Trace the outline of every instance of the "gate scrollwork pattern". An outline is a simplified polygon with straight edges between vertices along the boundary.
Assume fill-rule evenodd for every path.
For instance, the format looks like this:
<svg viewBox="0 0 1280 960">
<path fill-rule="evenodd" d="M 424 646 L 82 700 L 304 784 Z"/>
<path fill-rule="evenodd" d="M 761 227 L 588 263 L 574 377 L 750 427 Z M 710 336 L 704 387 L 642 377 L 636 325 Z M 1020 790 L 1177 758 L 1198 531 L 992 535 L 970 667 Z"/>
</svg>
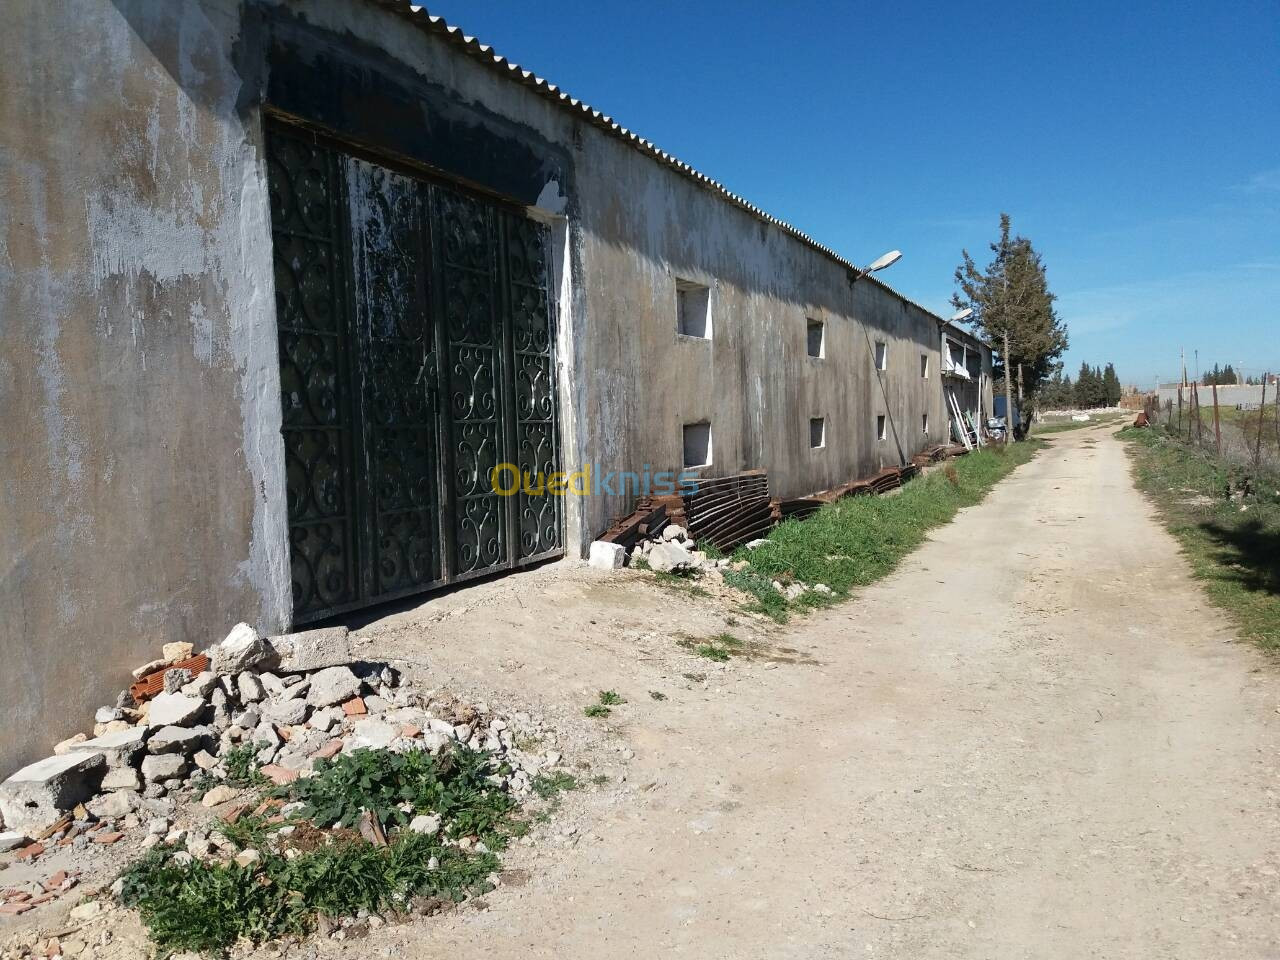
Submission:
<svg viewBox="0 0 1280 960">
<path fill-rule="evenodd" d="M 547 228 L 494 201 L 358 158 L 327 138 L 273 120 L 266 138 L 278 331 L 283 439 L 295 623 L 561 552 L 564 498 L 547 495 L 498 496 L 491 483 L 495 466 L 510 462 L 538 488 L 559 468 L 550 249 Z"/>
<path fill-rule="evenodd" d="M 346 389 L 346 345 L 339 322 L 341 294 L 336 212 L 336 169 L 332 153 L 299 140 L 274 136 L 268 139 L 269 192 L 271 205 L 282 412 L 294 615 L 345 605 L 356 597 L 353 557 L 355 538 L 348 467 L 352 440 L 349 413 L 340 400 Z"/>
</svg>

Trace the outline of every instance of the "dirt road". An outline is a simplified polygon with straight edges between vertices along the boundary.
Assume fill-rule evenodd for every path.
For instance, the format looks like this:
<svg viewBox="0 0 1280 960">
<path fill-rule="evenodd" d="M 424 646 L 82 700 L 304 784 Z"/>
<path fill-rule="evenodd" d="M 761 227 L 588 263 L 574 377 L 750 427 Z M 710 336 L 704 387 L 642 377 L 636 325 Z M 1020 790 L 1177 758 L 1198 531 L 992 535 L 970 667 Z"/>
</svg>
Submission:
<svg viewBox="0 0 1280 960">
<path fill-rule="evenodd" d="M 531 574 L 481 593 L 466 591 L 379 624 L 370 631 L 388 648 L 416 651 L 455 682 L 523 692 L 552 714 L 577 716 L 596 689 L 617 688 L 630 702 L 601 727 L 593 769 L 613 775 L 608 785 L 575 795 L 564 813 L 577 832 L 563 837 L 554 823 L 537 846 L 516 850 L 533 879 L 493 893 L 487 909 L 384 931 L 356 952 L 368 957 L 387 945 L 415 957 L 617 957 L 1188 958 L 1280 956 L 1276 775 L 1277 668 L 1233 636 L 1190 581 L 1174 547 L 1129 479 L 1125 454 L 1106 429 L 1057 435 L 1048 449 L 938 534 L 893 575 L 841 607 L 779 630 L 750 626 L 792 662 L 734 661 L 699 683 L 682 675 L 708 666 L 679 652 L 671 637 L 724 630 L 725 610 L 711 603 L 579 571 Z"/>
</svg>

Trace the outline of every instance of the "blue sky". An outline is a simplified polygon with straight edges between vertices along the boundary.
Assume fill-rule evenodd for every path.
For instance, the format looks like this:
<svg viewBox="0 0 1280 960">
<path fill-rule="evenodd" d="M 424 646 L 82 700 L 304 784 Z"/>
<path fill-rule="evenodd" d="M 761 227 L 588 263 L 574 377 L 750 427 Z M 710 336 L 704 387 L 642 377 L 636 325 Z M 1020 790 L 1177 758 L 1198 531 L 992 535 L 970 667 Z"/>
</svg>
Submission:
<svg viewBox="0 0 1280 960">
<path fill-rule="evenodd" d="M 857 262 L 900 247 L 905 257 L 881 277 L 931 309 L 946 311 L 962 246 L 984 264 L 1003 209 L 1042 252 L 1072 340 L 1066 367 L 1114 361 L 1123 380 L 1144 383 L 1177 375 L 1179 349 L 1199 350 L 1201 366 L 1240 361 L 1251 372 L 1280 369 L 1280 6 L 1273 0 L 1214 5 L 1166 2 L 999 4 L 698 3 L 516 2 L 512 0 L 446 0 L 427 7 L 452 23 Z"/>
</svg>

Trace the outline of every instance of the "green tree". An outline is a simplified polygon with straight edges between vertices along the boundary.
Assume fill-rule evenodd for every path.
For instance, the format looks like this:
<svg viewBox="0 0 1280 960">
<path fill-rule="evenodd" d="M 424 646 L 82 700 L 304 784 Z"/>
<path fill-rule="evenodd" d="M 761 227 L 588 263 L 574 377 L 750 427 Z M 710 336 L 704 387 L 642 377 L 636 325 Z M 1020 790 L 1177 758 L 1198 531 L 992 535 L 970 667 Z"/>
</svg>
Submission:
<svg viewBox="0 0 1280 960">
<path fill-rule="evenodd" d="M 1104 399 L 1106 406 L 1116 406 L 1123 395 L 1123 387 L 1116 373 L 1113 363 L 1107 363 L 1102 374 Z"/>
<path fill-rule="evenodd" d="M 1004 379 L 1007 402 L 1011 403 L 1014 382 L 1020 403 L 1029 395 L 1034 406 L 1036 395 L 1055 368 L 1068 343 L 1067 331 L 1054 309 L 1055 296 L 1050 292 L 1042 258 L 1026 237 L 1010 235 L 1010 217 L 1002 212 L 1000 219 L 1000 237 L 989 246 L 993 256 L 985 270 L 980 270 L 966 250 L 962 250 L 962 262 L 955 272 L 956 291 L 951 300 L 957 309 L 973 309 L 972 324 L 1000 350 L 995 375 Z"/>
</svg>

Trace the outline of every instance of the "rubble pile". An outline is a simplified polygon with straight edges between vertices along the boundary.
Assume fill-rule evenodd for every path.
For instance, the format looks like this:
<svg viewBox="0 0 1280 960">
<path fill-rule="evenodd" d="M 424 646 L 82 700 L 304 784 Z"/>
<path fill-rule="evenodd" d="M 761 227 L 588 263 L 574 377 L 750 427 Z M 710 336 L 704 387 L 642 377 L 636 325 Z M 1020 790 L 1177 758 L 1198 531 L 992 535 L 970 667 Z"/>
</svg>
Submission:
<svg viewBox="0 0 1280 960">
<path fill-rule="evenodd" d="M 389 664 L 363 662 L 355 655 L 345 626 L 265 638 L 247 624 L 238 624 L 222 642 L 193 658 L 191 643 L 166 644 L 161 658 L 135 671 L 135 684 L 95 714 L 92 735 L 81 733 L 56 745 L 54 755 L 23 768 L 0 784 L 0 852 L 14 851 L 15 862 L 32 862 L 56 850 L 114 844 L 131 832 L 129 847 L 181 842 L 191 836 L 173 825 L 177 800 L 201 797 L 205 809 L 242 797 L 246 767 L 277 786 L 314 774 L 318 761 L 363 748 L 439 753 L 456 743 L 491 754 L 496 784 L 519 800 L 531 793 L 536 775 L 559 764 L 560 755 L 551 749 L 536 755 L 516 748 L 516 730 L 538 742 L 547 733 L 540 720 L 518 712 L 507 719 L 492 713 L 485 704 L 465 704 L 403 682 L 402 673 Z M 14 891 L 0 900 L 0 913 L 20 914 L 76 885 L 75 875 L 63 875 L 50 890 Z M 213 844 L 187 844 L 196 858 L 216 855 Z"/>
<path fill-rule="evenodd" d="M 645 566 L 654 571 L 681 575 L 721 577 L 728 571 L 741 571 L 750 567 L 747 561 L 712 557 L 700 550 L 684 528 L 674 524 L 666 525 L 656 538 L 638 538 L 629 554 L 618 544 L 600 541 L 592 544 L 588 562 L 599 569 L 614 570 L 628 564 L 635 566 Z M 826 596 L 833 595 L 832 589 L 823 583 L 811 584 L 795 581 L 784 583 L 774 579 L 771 586 L 791 602 L 810 592 Z M 769 543 L 768 539 L 760 538 L 742 545 L 750 551 Z"/>
</svg>

